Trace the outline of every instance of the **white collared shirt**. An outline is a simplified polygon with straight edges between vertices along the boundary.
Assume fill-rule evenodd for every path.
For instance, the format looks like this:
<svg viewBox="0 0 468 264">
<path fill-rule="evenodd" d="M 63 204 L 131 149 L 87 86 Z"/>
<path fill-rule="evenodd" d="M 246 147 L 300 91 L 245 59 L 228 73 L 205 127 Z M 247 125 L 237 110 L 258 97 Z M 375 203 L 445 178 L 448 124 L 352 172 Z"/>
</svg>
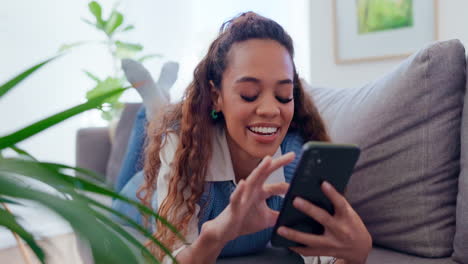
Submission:
<svg viewBox="0 0 468 264">
<path fill-rule="evenodd" d="M 208 165 L 205 182 L 231 181 L 237 185 L 231 157 L 225 133 L 223 129 L 216 129 L 212 146 L 212 158 Z M 179 142 L 178 136 L 173 133 L 167 134 L 165 143 L 160 152 L 161 165 L 157 182 L 157 203 L 159 208 L 166 197 L 167 197 L 170 173 L 170 164 L 173 158 Z M 201 208 L 196 204 L 194 214 L 188 224 L 187 229 L 186 239 L 189 244 L 193 243 L 199 237 L 198 224 L 198 214 Z M 282 167 L 270 174 L 265 183 L 270 184 L 285 182 L 284 171 Z M 174 257 L 187 246 L 181 243 L 173 253 Z M 304 259 L 306 264 L 311 263 L 316 263 L 316 257 L 305 257 Z M 279 146 L 272 158 L 277 158 L 283 155 Z M 185 199 L 190 196 L 190 190 L 184 190 L 183 194 Z M 187 210 L 187 208 L 182 208 L 177 213 L 182 216 Z M 170 263 L 170 258 L 166 256 L 163 261 L 163 264 Z"/>
</svg>

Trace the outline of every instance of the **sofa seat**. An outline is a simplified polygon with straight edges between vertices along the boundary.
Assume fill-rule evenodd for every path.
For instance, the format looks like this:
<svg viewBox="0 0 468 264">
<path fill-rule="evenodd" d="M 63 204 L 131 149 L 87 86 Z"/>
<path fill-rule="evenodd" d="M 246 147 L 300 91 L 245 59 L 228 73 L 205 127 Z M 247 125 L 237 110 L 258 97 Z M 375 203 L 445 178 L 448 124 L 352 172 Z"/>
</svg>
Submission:
<svg viewBox="0 0 468 264">
<path fill-rule="evenodd" d="M 410 255 L 406 253 L 400 253 L 393 250 L 389 250 L 378 246 L 374 246 L 367 259 L 367 263 L 392 264 L 402 263 L 407 264 L 456 264 L 451 257 L 445 258 L 424 258 Z"/>
</svg>

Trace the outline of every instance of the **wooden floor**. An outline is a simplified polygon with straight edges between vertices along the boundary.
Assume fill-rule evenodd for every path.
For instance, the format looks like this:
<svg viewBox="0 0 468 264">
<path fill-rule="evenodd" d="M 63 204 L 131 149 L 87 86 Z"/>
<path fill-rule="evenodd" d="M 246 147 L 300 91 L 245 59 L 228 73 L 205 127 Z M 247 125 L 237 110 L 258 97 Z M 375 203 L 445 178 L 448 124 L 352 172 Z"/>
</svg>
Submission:
<svg viewBox="0 0 468 264">
<path fill-rule="evenodd" d="M 38 242 L 41 247 L 45 250 L 48 257 L 47 262 L 49 264 L 83 264 L 77 250 L 75 236 L 73 233 L 69 233 L 49 238 Z M 9 247 L 11 248 L 0 249 L 0 263 L 17 264 L 25 264 L 23 257 L 18 247 Z M 26 245 L 27 250 L 30 254 L 34 264 L 40 263 L 34 255 Z"/>
</svg>

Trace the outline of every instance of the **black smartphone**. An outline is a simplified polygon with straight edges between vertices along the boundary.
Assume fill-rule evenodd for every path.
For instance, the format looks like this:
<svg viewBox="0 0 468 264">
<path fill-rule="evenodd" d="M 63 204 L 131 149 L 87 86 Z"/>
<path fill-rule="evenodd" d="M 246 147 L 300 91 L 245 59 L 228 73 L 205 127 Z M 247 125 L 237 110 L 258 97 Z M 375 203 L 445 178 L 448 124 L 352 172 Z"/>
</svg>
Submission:
<svg viewBox="0 0 468 264">
<path fill-rule="evenodd" d="M 333 216 L 334 210 L 332 203 L 321 190 L 322 181 L 326 181 L 333 185 L 342 195 L 353 171 L 361 150 L 356 145 L 349 145 L 310 141 L 304 144 L 301 158 L 295 171 L 294 176 L 290 183 L 290 187 L 286 195 L 277 221 L 274 227 L 271 242 L 274 247 L 285 247 L 304 246 L 300 244 L 289 240 L 277 234 L 277 229 L 281 226 L 289 227 L 302 232 L 311 233 L 321 235 L 324 231 L 324 227 L 310 217 L 304 214 L 293 206 L 293 199 L 298 196 L 313 203 L 329 212 Z"/>
</svg>

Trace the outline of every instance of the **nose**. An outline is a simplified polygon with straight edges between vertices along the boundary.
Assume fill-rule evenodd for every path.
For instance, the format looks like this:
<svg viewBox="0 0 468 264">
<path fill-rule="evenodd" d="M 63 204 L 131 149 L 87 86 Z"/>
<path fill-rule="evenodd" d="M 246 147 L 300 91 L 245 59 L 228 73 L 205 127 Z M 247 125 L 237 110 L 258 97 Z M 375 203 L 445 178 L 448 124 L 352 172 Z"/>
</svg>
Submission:
<svg viewBox="0 0 468 264">
<path fill-rule="evenodd" d="M 280 114 L 280 109 L 277 103 L 275 96 L 271 95 L 273 96 L 268 96 L 262 99 L 257 107 L 256 112 L 258 115 L 263 117 L 270 118 L 274 117 Z"/>
</svg>

